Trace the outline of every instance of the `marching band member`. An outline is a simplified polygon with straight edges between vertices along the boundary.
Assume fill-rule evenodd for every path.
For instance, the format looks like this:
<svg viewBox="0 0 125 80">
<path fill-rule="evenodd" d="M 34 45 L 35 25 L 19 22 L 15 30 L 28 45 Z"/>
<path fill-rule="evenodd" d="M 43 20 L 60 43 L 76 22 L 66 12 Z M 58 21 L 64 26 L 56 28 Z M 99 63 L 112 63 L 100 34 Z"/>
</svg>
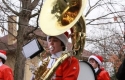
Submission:
<svg viewBox="0 0 125 80">
<path fill-rule="evenodd" d="M 6 51 L 2 50 L 0 50 L 0 80 L 15 80 L 13 78 L 12 69 L 6 65 L 4 64 L 7 58 L 6 53 Z"/>
<path fill-rule="evenodd" d="M 70 57 L 63 61 L 62 63 L 57 69 L 53 77 L 52 76 L 52 80 L 77 80 L 77 79 L 79 72 L 79 61 L 73 56 Z M 51 58 L 50 59 L 49 63 L 47 67 L 48 69 L 52 68 L 52 67 L 58 58 L 61 57 L 61 56 L 63 52 L 64 51 L 65 51 L 67 43 L 68 43 L 68 38 L 66 34 L 60 34 L 62 35 L 54 36 L 47 36 L 48 47 L 50 47 Z"/>
<path fill-rule="evenodd" d="M 105 69 L 101 67 L 103 60 L 102 56 L 96 55 L 91 55 L 88 59 L 88 61 L 93 67 L 95 71 L 97 80 L 110 80 L 110 77 L 107 71 L 105 70 L 103 70 Z"/>
</svg>

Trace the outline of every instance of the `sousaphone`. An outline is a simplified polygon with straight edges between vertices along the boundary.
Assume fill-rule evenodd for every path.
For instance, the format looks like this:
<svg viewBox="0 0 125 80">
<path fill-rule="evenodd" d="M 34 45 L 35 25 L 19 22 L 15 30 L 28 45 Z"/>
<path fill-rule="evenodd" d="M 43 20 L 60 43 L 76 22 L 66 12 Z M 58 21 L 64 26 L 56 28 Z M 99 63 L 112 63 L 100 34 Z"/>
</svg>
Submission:
<svg viewBox="0 0 125 80">
<path fill-rule="evenodd" d="M 39 25 L 42 31 L 46 34 L 50 36 L 54 36 L 59 35 L 69 30 L 71 30 L 72 33 L 71 34 L 72 43 L 73 47 L 73 51 L 79 53 L 81 53 L 82 52 L 84 48 L 85 40 L 86 26 L 84 16 L 82 14 L 85 8 L 86 2 L 86 0 L 45 0 L 45 1 L 41 9 L 39 17 Z M 60 64 L 66 59 L 71 56 L 74 55 L 69 52 L 64 52 L 64 56 L 63 54 L 60 58 L 59 57 L 53 66 L 50 70 L 47 70 L 41 74 L 39 74 L 41 75 L 37 77 L 39 78 L 34 80 L 47 80 L 51 79 L 51 78 Z M 43 66 L 40 66 L 45 69 L 43 64 Z M 41 70 L 40 67 L 39 70 Z M 44 73 L 44 77 L 43 75 L 42 77 L 43 74 Z M 37 72 L 39 72 L 38 70 Z"/>
</svg>

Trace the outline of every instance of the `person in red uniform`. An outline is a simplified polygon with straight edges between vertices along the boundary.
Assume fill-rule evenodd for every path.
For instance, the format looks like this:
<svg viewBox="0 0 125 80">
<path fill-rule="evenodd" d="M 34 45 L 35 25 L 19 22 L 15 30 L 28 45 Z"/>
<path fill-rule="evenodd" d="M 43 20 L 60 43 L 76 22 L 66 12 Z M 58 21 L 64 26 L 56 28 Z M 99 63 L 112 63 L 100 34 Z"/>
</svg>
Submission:
<svg viewBox="0 0 125 80">
<path fill-rule="evenodd" d="M 51 80 L 77 80 L 77 79 L 79 72 L 79 61 L 73 56 L 72 56 L 68 58 L 61 63 L 57 69 Z M 47 36 L 48 47 L 50 48 L 51 57 L 48 65 L 47 68 L 52 68 L 52 67 L 56 61 L 58 57 L 59 58 L 62 54 L 64 50 L 65 52 L 68 41 L 68 39 L 66 35 L 64 34 L 60 34 L 62 35 L 54 36 Z"/>
<path fill-rule="evenodd" d="M 0 80 L 14 80 L 13 77 L 12 69 L 8 66 L 4 64 L 7 59 L 6 52 L 7 51 L 1 50 L 0 51 Z"/>
<path fill-rule="evenodd" d="M 103 60 L 102 56 L 96 55 L 92 55 L 88 58 L 88 62 L 92 65 L 94 69 L 96 74 L 97 80 L 110 80 L 110 77 L 107 71 L 102 67 L 101 68 Z"/>
</svg>

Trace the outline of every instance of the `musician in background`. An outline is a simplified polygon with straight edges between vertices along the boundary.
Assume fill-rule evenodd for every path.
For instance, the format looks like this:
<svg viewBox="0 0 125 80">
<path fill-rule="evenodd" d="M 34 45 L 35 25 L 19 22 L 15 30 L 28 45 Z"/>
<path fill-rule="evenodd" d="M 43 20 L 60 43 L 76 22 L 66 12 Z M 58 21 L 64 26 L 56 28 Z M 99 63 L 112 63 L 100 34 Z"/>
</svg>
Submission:
<svg viewBox="0 0 125 80">
<path fill-rule="evenodd" d="M 53 77 L 52 76 L 52 80 L 77 80 L 78 75 L 79 71 L 79 61 L 73 56 L 70 57 L 63 61 L 62 63 L 57 69 Z M 61 57 L 61 56 L 64 50 L 65 52 L 68 41 L 68 37 L 66 36 L 69 36 L 65 34 L 67 33 L 56 36 L 47 36 L 48 47 L 50 48 L 51 58 L 47 67 L 49 69 L 51 69 L 54 64 L 59 57 Z"/>
<path fill-rule="evenodd" d="M 6 53 L 6 51 L 2 50 L 0 50 L 0 80 L 14 80 L 13 77 L 12 69 L 8 66 L 4 64 L 7 58 Z"/>
<path fill-rule="evenodd" d="M 96 74 L 97 80 L 110 80 L 110 77 L 107 71 L 102 67 L 101 68 L 103 60 L 102 56 L 96 55 L 92 55 L 88 58 L 88 62 L 92 65 L 94 69 Z"/>
</svg>

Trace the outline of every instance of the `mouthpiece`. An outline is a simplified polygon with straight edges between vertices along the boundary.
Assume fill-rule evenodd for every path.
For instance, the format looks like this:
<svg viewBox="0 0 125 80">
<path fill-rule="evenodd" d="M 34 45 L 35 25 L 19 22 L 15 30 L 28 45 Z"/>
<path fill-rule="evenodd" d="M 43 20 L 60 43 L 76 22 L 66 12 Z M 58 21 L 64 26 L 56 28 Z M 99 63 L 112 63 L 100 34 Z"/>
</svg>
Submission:
<svg viewBox="0 0 125 80">
<path fill-rule="evenodd" d="M 51 50 L 55 49 L 51 46 L 48 48 Z"/>
</svg>

